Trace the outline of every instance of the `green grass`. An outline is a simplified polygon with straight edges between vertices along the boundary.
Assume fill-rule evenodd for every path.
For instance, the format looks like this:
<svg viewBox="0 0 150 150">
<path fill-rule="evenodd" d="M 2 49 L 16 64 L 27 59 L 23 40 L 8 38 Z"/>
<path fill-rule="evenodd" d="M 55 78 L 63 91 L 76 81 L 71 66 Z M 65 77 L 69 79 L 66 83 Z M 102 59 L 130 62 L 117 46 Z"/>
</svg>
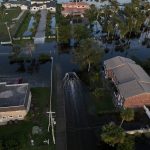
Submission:
<svg viewBox="0 0 150 150">
<path fill-rule="evenodd" d="M 27 30 L 29 23 L 29 22 L 31 18 L 31 13 L 30 15 L 29 11 L 24 19 L 22 24 L 18 30 L 17 35 L 16 33 L 16 37 L 22 37 L 23 33 Z"/>
<path fill-rule="evenodd" d="M 29 113 L 24 121 L 19 121 L 18 123 L 4 126 L 0 126 L 0 150 L 5 150 L 9 149 L 14 150 L 43 150 L 48 149 L 48 145 L 46 145 L 42 142 L 46 139 L 49 138 L 50 140 L 49 150 L 54 150 L 54 146 L 52 143 L 51 133 L 47 133 L 48 117 L 49 116 L 45 113 L 48 111 L 49 103 L 49 88 L 33 88 L 32 90 L 31 88 L 32 98 L 32 106 Z M 39 135 L 32 135 L 32 128 L 34 125 L 38 125 L 42 130 L 42 133 Z M 30 142 L 30 138 L 34 139 L 34 142 L 35 146 L 31 146 Z M 4 148 L 1 148 L 1 144 Z M 7 145 L 8 148 L 6 148 L 6 145 Z"/>
<path fill-rule="evenodd" d="M 12 8 L 10 9 L 5 9 L 2 16 L 1 14 L 0 17 L 0 41 L 3 40 L 9 40 L 9 36 L 8 33 L 5 23 L 6 21 L 8 25 L 13 32 L 14 28 L 16 28 L 15 21 L 13 24 L 12 19 L 17 17 L 20 13 L 21 12 L 20 8 Z"/>
<path fill-rule="evenodd" d="M 5 9 L 3 18 L 1 15 L 0 22 L 8 22 L 10 24 L 12 21 L 12 19 L 18 17 L 18 15 L 19 15 L 21 11 L 20 8 L 13 8 L 9 9 Z"/>
</svg>

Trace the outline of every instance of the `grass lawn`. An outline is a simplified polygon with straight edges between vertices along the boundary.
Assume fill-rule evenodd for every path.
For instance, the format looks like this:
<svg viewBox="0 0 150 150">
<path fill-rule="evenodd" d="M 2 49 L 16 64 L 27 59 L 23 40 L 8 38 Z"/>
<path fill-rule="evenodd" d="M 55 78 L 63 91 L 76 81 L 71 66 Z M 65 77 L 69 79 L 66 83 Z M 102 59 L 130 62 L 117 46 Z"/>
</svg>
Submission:
<svg viewBox="0 0 150 150">
<path fill-rule="evenodd" d="M 21 150 L 46 150 L 44 149 L 54 150 L 54 146 L 52 143 L 51 133 L 47 133 L 48 117 L 49 116 L 45 113 L 48 111 L 49 103 L 49 88 L 33 88 L 32 90 L 31 88 L 32 98 L 32 99 L 30 111 L 24 121 L 20 121 L 16 123 L 11 124 L 4 126 L 0 126 L 0 150 Z M 42 130 L 42 132 L 40 134 L 36 135 L 32 135 L 32 127 L 35 126 L 35 125 L 40 127 Z M 50 143 L 49 147 L 48 145 L 43 143 L 44 139 L 45 140 L 49 138 L 50 139 Z M 34 141 L 34 146 L 31 146 L 30 139 L 33 139 Z"/>
<path fill-rule="evenodd" d="M 22 37 L 24 32 L 27 30 L 31 17 L 31 14 L 28 12 L 26 16 L 23 21 L 23 22 L 18 31 L 16 36 L 18 37 Z"/>
<path fill-rule="evenodd" d="M 0 15 L 0 40 L 9 40 L 9 36 L 8 33 L 5 23 L 6 21 L 9 27 L 10 27 L 10 31 L 14 31 L 16 27 L 16 23 L 18 22 L 13 22 L 12 19 L 18 17 L 21 11 L 21 9 L 19 8 L 12 8 L 10 9 L 5 9 L 3 12 L 3 15 Z M 2 11 L 0 11 L 1 12 L 2 14 Z"/>
</svg>

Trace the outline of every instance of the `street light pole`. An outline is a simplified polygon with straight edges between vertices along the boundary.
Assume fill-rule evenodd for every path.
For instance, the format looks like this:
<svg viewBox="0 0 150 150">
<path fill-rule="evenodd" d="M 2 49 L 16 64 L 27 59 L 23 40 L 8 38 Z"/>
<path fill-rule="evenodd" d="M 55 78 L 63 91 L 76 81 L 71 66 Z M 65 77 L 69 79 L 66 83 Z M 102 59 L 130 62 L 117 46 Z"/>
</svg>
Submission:
<svg viewBox="0 0 150 150">
<path fill-rule="evenodd" d="M 8 32 L 11 44 L 12 44 L 12 40 L 9 28 L 7 24 L 7 22 L 5 22 L 6 27 Z"/>
<path fill-rule="evenodd" d="M 53 111 L 52 113 L 52 101 L 51 103 L 52 98 L 52 94 L 53 90 L 52 92 L 53 85 L 52 87 L 53 83 L 53 57 L 51 57 L 51 61 L 52 59 L 51 64 L 51 85 L 50 89 L 51 87 L 50 92 L 50 104 L 49 117 L 48 131 L 49 133 L 50 129 L 50 124 L 51 126 L 51 130 L 52 134 L 53 142 L 55 145 L 55 140 L 54 127 L 54 119 L 52 115 Z"/>
</svg>

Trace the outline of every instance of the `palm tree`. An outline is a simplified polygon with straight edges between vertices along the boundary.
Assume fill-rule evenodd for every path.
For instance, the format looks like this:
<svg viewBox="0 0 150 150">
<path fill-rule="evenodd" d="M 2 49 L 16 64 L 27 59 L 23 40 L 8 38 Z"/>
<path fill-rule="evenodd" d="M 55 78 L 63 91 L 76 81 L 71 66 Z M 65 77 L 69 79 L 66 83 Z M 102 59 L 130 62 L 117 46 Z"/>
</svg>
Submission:
<svg viewBox="0 0 150 150">
<path fill-rule="evenodd" d="M 98 11 L 96 7 L 94 6 L 96 5 L 92 5 L 91 4 L 90 9 L 86 10 L 84 16 L 85 14 L 86 19 L 87 17 L 90 23 L 91 23 L 96 20 L 98 13 Z"/>
<path fill-rule="evenodd" d="M 126 136 L 124 142 L 120 144 L 120 142 L 117 146 L 117 150 L 134 150 L 135 148 L 135 144 L 134 139 L 130 136 Z"/>
<path fill-rule="evenodd" d="M 62 44 L 68 44 L 69 40 L 71 37 L 71 32 L 70 34 L 71 26 L 69 25 L 61 25 L 59 26 L 58 35 L 58 42 L 60 42 Z"/>
<path fill-rule="evenodd" d="M 79 49 L 78 47 L 75 51 L 75 60 L 78 64 L 79 62 L 80 67 L 82 68 L 86 68 L 88 65 L 88 71 L 89 73 L 91 69 L 91 65 L 95 65 L 99 64 L 101 59 L 102 53 L 102 49 L 98 43 L 92 39 L 86 39 L 80 42 L 80 44 Z"/>
<path fill-rule="evenodd" d="M 122 120 L 120 126 L 121 127 L 124 121 L 130 121 L 134 120 L 134 113 L 133 109 L 128 108 L 126 109 L 122 109 L 121 113 L 120 113 Z"/>
<path fill-rule="evenodd" d="M 84 39 L 88 38 L 90 34 L 90 32 L 88 28 L 86 28 L 86 26 L 79 24 L 75 25 L 74 26 L 74 35 L 73 35 L 76 41 L 77 40 L 79 42 Z"/>
<path fill-rule="evenodd" d="M 123 143 L 125 138 L 125 134 L 126 135 L 123 129 L 124 128 L 120 128 L 122 127 L 116 125 L 112 122 L 108 124 L 103 126 L 102 128 L 102 132 L 101 137 L 102 141 L 103 141 L 111 146 L 114 146 L 116 144 Z"/>
</svg>

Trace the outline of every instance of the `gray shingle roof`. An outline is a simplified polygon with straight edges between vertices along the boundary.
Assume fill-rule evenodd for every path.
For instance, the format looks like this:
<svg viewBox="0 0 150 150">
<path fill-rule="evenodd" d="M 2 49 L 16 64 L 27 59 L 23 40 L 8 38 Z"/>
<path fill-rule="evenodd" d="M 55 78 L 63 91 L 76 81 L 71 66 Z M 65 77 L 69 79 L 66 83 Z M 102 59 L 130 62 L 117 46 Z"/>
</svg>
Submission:
<svg viewBox="0 0 150 150">
<path fill-rule="evenodd" d="M 0 111 L 9 110 L 11 110 L 12 107 L 14 109 L 16 106 L 18 110 L 19 108 L 21 108 L 21 109 L 26 106 L 26 101 L 28 101 L 29 87 L 30 86 L 26 83 L 22 84 L 16 84 L 8 85 L 5 83 L 1 83 L 0 86 Z"/>
<path fill-rule="evenodd" d="M 105 64 L 106 69 L 111 69 L 114 74 L 118 82 L 117 88 L 119 89 L 120 93 L 120 95 L 126 98 L 137 95 L 144 93 L 150 93 L 150 78 L 146 72 L 144 71 L 142 67 L 136 64 L 135 63 L 135 62 L 128 58 L 124 58 L 124 57 L 117 56 L 117 57 L 112 58 L 108 60 L 104 61 L 104 66 Z"/>
<path fill-rule="evenodd" d="M 126 63 L 130 63 L 134 64 L 136 63 L 132 60 L 131 59 L 119 56 L 115 56 L 117 57 L 114 57 L 110 59 L 104 61 L 104 65 L 108 68 L 106 69 L 112 69 L 120 66 L 125 64 Z"/>
</svg>

